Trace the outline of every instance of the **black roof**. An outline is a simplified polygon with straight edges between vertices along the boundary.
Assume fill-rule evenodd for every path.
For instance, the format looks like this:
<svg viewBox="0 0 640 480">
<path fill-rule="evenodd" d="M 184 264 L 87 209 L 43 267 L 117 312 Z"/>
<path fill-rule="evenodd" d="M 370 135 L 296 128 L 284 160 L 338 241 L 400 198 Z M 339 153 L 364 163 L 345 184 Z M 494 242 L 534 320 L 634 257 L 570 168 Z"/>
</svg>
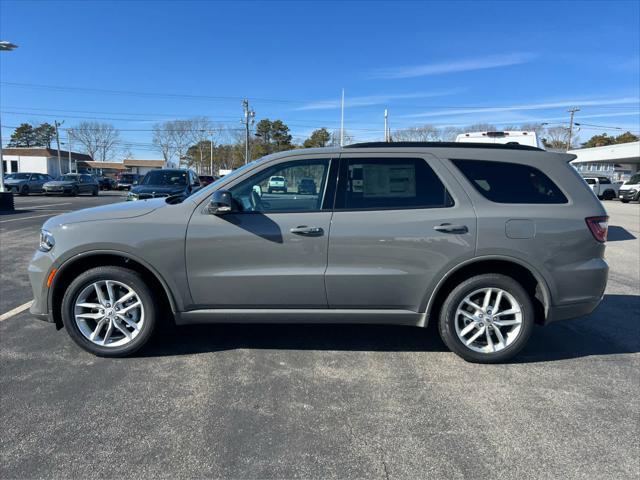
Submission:
<svg viewBox="0 0 640 480">
<path fill-rule="evenodd" d="M 370 142 L 358 143 L 345 146 L 344 148 L 396 148 L 400 147 L 439 148 L 473 148 L 492 149 L 515 150 L 545 151 L 539 148 L 520 144 L 514 142 L 505 144 L 490 143 L 444 142 L 412 142 L 404 141 L 402 142 Z"/>
</svg>

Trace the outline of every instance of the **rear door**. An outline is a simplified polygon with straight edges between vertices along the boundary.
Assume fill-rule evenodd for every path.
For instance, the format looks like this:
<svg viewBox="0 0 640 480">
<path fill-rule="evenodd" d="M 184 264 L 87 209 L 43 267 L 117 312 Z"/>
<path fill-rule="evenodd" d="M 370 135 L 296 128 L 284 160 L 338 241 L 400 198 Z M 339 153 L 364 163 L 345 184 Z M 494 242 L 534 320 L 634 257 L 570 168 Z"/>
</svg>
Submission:
<svg viewBox="0 0 640 480">
<path fill-rule="evenodd" d="M 428 294 L 447 271 L 460 262 L 473 257 L 475 249 L 476 229 L 476 218 L 468 197 L 454 178 L 436 157 L 424 154 L 378 154 L 351 153 L 342 155 L 335 209 L 331 226 L 327 272 L 325 278 L 329 308 L 399 309 L 417 312 L 424 310 Z"/>
</svg>

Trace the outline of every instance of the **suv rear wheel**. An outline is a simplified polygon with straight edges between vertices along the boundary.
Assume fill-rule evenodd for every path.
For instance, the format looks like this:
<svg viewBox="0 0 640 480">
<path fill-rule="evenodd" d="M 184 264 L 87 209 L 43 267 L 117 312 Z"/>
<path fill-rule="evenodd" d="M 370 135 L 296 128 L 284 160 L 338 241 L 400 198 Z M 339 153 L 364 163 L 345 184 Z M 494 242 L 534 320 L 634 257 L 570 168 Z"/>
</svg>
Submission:
<svg viewBox="0 0 640 480">
<path fill-rule="evenodd" d="M 439 322 L 440 335 L 447 346 L 455 353 L 467 361 L 479 363 L 496 363 L 505 361 L 513 357 L 523 348 L 531 334 L 534 322 L 534 312 L 530 297 L 518 282 L 512 278 L 501 274 L 484 274 L 467 279 L 451 291 L 442 307 Z"/>
<path fill-rule="evenodd" d="M 156 306 L 150 290 L 142 278 L 137 272 L 120 267 L 106 266 L 91 269 L 78 276 L 68 287 L 62 300 L 62 316 L 63 322 L 70 336 L 79 346 L 93 354 L 106 357 L 120 357 L 129 355 L 141 348 L 149 339 L 154 329 L 156 321 Z"/>
</svg>

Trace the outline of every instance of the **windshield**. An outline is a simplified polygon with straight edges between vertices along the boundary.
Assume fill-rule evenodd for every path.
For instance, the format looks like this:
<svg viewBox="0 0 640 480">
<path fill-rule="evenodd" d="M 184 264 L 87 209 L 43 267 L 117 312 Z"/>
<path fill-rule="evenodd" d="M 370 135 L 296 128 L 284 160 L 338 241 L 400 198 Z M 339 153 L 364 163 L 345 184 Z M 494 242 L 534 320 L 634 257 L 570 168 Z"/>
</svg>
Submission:
<svg viewBox="0 0 640 480">
<path fill-rule="evenodd" d="M 79 178 L 75 175 L 63 175 L 57 178 L 58 181 L 77 181 L 77 178 Z"/>
<path fill-rule="evenodd" d="M 183 171 L 152 171 L 147 173 L 142 182 L 142 185 L 182 186 L 187 185 L 187 172 Z"/>
<path fill-rule="evenodd" d="M 27 180 L 30 178 L 30 174 L 26 173 L 13 173 L 15 174 L 10 174 L 6 176 L 7 179 L 18 180 Z"/>
<path fill-rule="evenodd" d="M 636 174 L 635 174 L 625 183 L 631 185 L 640 184 L 640 173 Z"/>
</svg>

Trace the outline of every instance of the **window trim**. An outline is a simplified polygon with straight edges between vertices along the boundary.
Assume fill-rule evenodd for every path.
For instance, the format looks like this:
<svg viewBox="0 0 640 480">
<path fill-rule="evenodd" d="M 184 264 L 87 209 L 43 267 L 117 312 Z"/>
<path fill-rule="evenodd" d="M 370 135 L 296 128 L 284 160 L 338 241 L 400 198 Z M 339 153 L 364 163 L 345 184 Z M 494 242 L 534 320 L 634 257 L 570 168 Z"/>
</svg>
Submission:
<svg viewBox="0 0 640 480">
<path fill-rule="evenodd" d="M 512 161 L 507 161 L 487 159 L 461 158 L 449 158 L 449 160 L 458 173 L 461 175 L 462 179 L 470 185 L 473 192 L 477 193 L 482 199 L 496 205 L 510 205 L 514 206 L 533 205 L 539 206 L 562 205 L 568 205 L 572 203 L 566 191 L 545 173 L 540 169 L 534 166 L 524 163 L 520 163 Z M 550 202 L 546 203 L 540 202 L 501 202 L 495 201 L 489 198 L 482 192 L 477 184 L 468 177 L 456 163 L 456 161 L 484 162 L 489 163 L 499 163 L 529 168 L 544 175 L 552 184 L 564 198 L 564 202 Z"/>
<path fill-rule="evenodd" d="M 322 156 L 307 158 L 287 159 L 281 162 L 266 164 L 262 169 L 252 172 L 248 172 L 250 174 L 224 189 L 230 191 L 256 175 L 260 174 L 264 171 L 274 167 L 285 165 L 291 163 L 321 161 L 327 161 L 328 165 L 325 185 L 320 209 L 308 210 L 281 210 L 273 212 L 237 211 L 233 211 L 225 215 L 268 215 L 291 214 L 307 214 L 332 212 L 335 202 L 336 180 L 339 159 L 333 156 Z M 208 202 L 210 201 L 211 195 L 205 198 L 205 210 Z"/>
<path fill-rule="evenodd" d="M 342 155 L 340 158 L 340 166 L 333 211 L 338 212 L 356 212 L 379 211 L 418 210 L 428 210 L 456 208 L 456 201 L 446 183 L 437 172 L 429 163 L 426 158 L 418 156 L 386 156 L 368 155 L 348 156 Z M 346 203 L 346 180 L 348 177 L 348 165 L 351 160 L 360 161 L 378 160 L 409 161 L 423 161 L 441 183 L 448 195 L 451 201 L 451 205 L 431 206 L 412 206 L 372 207 L 349 208 L 343 207 Z"/>
</svg>

